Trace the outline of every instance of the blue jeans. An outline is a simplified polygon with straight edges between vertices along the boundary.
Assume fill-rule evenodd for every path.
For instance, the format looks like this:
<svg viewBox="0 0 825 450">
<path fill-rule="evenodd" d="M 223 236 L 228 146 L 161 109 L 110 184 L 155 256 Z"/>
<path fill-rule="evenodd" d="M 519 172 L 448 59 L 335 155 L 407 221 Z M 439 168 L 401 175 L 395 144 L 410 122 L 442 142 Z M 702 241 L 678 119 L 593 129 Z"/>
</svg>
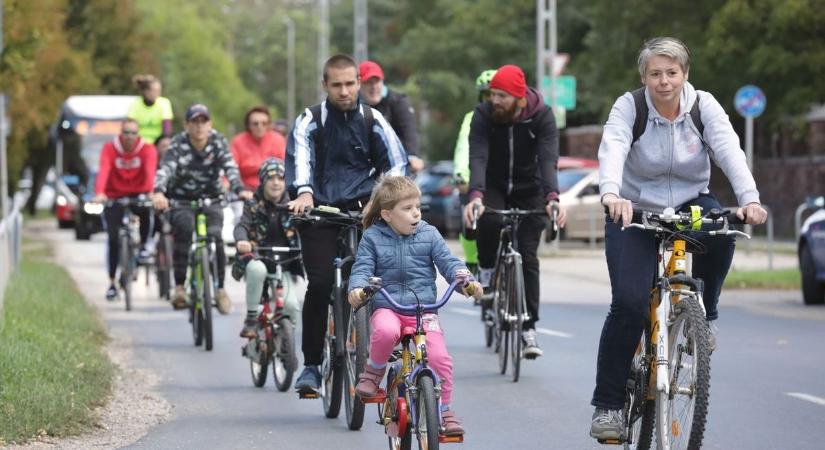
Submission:
<svg viewBox="0 0 825 450">
<path fill-rule="evenodd" d="M 591 404 L 597 407 L 612 409 L 622 409 L 624 402 L 626 381 L 628 377 L 632 358 L 648 317 L 650 291 L 656 276 L 658 244 L 652 232 L 632 228 L 622 231 L 621 226 L 608 219 L 605 228 L 605 242 L 607 263 L 611 282 L 612 298 L 610 309 L 604 324 L 600 340 L 597 363 L 596 384 Z M 734 239 L 730 237 L 695 234 L 693 238 L 698 240 L 706 246 L 707 254 L 693 254 L 693 276 L 704 281 L 704 303 L 709 321 L 718 318 L 717 306 L 720 291 L 731 264 L 735 246 Z M 690 205 L 700 205 L 705 213 L 712 208 L 722 209 L 716 198 L 709 194 L 703 194 L 679 208 L 683 211 L 689 210 Z"/>
</svg>

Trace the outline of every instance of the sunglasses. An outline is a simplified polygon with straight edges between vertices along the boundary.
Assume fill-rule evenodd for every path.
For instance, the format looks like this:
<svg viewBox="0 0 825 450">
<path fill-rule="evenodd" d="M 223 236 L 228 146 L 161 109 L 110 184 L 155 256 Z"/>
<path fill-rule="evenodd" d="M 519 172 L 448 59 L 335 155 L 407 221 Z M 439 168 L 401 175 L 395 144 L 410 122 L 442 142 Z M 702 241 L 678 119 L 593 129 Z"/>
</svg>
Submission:
<svg viewBox="0 0 825 450">
<path fill-rule="evenodd" d="M 138 131 L 126 130 L 122 130 L 122 134 L 125 135 L 138 135 Z"/>
</svg>

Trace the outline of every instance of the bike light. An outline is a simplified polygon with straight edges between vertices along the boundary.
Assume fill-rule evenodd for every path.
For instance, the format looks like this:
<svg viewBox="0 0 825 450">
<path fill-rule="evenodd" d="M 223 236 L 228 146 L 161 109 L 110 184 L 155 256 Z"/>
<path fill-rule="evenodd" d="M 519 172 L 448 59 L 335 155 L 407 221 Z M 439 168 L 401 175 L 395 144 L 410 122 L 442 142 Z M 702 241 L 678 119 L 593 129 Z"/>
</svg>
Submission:
<svg viewBox="0 0 825 450">
<path fill-rule="evenodd" d="M 67 201 L 66 197 L 62 195 L 58 195 L 56 198 L 56 204 L 59 206 L 66 206 L 68 202 Z"/>
<path fill-rule="evenodd" d="M 103 211 L 104 207 L 103 204 L 97 203 L 85 203 L 83 207 L 84 211 L 88 214 L 93 215 L 100 215 Z"/>
</svg>

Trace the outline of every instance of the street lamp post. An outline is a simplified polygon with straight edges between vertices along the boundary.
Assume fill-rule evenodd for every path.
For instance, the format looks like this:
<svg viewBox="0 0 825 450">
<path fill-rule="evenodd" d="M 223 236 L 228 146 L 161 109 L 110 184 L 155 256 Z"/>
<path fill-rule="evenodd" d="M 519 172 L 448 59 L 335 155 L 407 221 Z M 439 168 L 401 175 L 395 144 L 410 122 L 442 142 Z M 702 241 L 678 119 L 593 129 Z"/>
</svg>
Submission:
<svg viewBox="0 0 825 450">
<path fill-rule="evenodd" d="M 322 79 L 324 65 L 328 57 L 329 49 L 329 0 L 319 0 L 319 21 L 318 44 L 318 52 L 317 57 L 319 80 L 317 87 L 317 94 L 319 101 L 323 101 L 325 97 L 325 93 L 322 86 L 321 87 L 320 79 Z"/>
<path fill-rule="evenodd" d="M 294 21 L 287 15 L 282 16 L 282 20 L 287 29 L 287 118 L 291 121 L 295 119 L 295 39 Z"/>
<path fill-rule="evenodd" d="M 354 57 L 359 63 L 367 59 L 368 55 L 368 31 L 367 27 L 368 19 L 368 9 L 367 4 L 368 0 L 354 0 L 354 15 L 353 19 L 354 23 L 354 42 L 353 46 L 354 50 Z"/>
</svg>

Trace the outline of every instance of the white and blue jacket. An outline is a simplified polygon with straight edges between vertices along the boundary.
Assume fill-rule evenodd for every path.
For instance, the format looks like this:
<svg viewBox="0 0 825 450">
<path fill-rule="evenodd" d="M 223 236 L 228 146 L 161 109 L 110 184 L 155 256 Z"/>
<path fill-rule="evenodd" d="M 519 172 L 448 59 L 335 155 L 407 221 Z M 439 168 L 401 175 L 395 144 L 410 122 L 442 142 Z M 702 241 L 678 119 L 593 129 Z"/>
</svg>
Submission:
<svg viewBox="0 0 825 450">
<path fill-rule="evenodd" d="M 398 304 L 411 305 L 416 304 L 415 295 L 419 298 L 422 304 L 434 304 L 438 300 L 436 286 L 436 268 L 448 282 L 453 282 L 456 271 L 467 268 L 460 260 L 451 254 L 442 237 L 435 227 L 423 221 L 419 222 L 414 232 L 408 236 L 398 235 L 385 221 L 380 220 L 366 229 L 361 240 L 349 280 L 349 291 L 368 286 L 369 277 L 376 276 L 382 278 L 382 285 Z M 371 300 L 372 312 L 377 308 L 391 308 L 382 295 L 376 294 Z"/>
<path fill-rule="evenodd" d="M 325 100 L 318 108 L 307 108 L 295 121 L 293 129 L 288 138 L 286 153 L 286 182 L 292 199 L 303 192 L 311 192 L 315 204 L 342 206 L 369 197 L 377 179 L 381 174 L 406 175 L 407 167 L 407 155 L 398 137 L 386 120 L 377 110 L 372 109 L 372 130 L 368 130 L 363 108 L 371 108 L 360 102 L 351 111 L 340 111 Z M 314 117 L 313 110 L 320 111 L 321 118 Z"/>
</svg>

